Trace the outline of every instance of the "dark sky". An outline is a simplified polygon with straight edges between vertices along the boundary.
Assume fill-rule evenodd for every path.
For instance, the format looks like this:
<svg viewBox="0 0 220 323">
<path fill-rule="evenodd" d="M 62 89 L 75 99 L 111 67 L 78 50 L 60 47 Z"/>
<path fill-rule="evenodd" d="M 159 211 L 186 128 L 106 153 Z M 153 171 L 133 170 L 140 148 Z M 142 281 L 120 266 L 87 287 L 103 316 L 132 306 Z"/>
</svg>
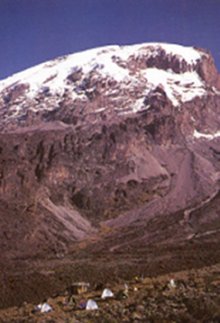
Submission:
<svg viewBox="0 0 220 323">
<path fill-rule="evenodd" d="M 209 49 L 213 55 L 220 71 L 220 0 L 0 0 L 0 80 L 16 72 L 58 56 L 90 48 L 111 44 L 128 44 L 144 42 L 165 42 L 192 45 Z"/>
</svg>

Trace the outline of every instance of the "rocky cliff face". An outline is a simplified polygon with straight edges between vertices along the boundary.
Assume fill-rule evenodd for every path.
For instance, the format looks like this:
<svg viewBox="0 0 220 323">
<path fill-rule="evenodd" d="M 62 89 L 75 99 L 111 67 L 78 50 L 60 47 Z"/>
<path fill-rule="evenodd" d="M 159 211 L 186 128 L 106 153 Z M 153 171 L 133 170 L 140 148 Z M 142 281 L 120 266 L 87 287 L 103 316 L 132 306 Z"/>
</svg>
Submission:
<svg viewBox="0 0 220 323">
<path fill-rule="evenodd" d="M 218 212 L 220 168 L 219 160 L 220 122 L 220 79 L 211 56 L 204 50 L 165 44 L 154 43 L 122 47 L 111 46 L 62 57 L 32 68 L 0 82 L 0 201 L 0 242 L 2 257 L 8 261 L 62 255 L 72 250 L 82 250 L 97 257 L 106 253 L 112 256 L 136 253 L 144 254 L 149 246 L 156 244 L 176 245 L 197 239 L 214 239 L 220 231 L 220 220 Z"/>
</svg>

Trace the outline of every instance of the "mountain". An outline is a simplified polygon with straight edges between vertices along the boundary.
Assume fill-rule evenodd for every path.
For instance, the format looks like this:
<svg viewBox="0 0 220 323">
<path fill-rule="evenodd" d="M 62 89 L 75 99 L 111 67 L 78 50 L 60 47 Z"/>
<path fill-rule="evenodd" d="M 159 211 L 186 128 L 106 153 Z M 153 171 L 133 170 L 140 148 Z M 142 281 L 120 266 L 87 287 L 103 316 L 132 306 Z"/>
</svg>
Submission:
<svg viewBox="0 0 220 323">
<path fill-rule="evenodd" d="M 103 278 L 109 275 L 132 275 L 137 272 L 153 273 L 201 266 L 218 262 L 220 254 L 218 250 L 220 225 L 219 207 L 220 153 L 220 77 L 210 53 L 206 50 L 170 44 L 148 43 L 128 46 L 108 46 L 58 58 L 14 75 L 0 82 L 0 226 L 1 267 L 4 280 L 0 297 L 3 306 L 14 304 L 28 295 L 35 298 L 39 290 L 43 293 L 61 286 L 55 281 L 49 285 L 50 276 L 73 277 L 94 279 L 102 273 Z M 13 277 L 13 284 L 8 284 L 7 276 Z M 65 271 L 56 270 L 64 265 Z M 42 281 L 35 285 L 34 281 Z M 22 278 L 25 272 L 26 280 Z"/>
</svg>

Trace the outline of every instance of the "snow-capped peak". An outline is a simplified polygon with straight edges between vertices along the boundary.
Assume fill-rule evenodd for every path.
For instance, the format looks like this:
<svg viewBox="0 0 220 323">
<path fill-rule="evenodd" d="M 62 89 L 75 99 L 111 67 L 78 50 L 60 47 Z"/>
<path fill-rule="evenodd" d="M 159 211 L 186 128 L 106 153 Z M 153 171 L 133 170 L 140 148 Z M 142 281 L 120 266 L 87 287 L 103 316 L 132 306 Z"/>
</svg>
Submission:
<svg viewBox="0 0 220 323">
<path fill-rule="evenodd" d="M 108 100 L 108 105 L 118 113 L 123 114 L 129 112 L 136 112 L 148 108 L 150 104 L 146 104 L 146 98 L 159 87 L 174 106 L 180 105 L 184 102 L 192 100 L 195 96 L 201 96 L 206 94 L 205 86 L 197 72 L 196 68 L 199 63 L 206 54 L 202 51 L 189 47 L 184 47 L 179 45 L 156 43 L 143 43 L 143 44 L 124 46 L 108 46 L 84 51 L 61 57 L 38 65 L 16 74 L 4 80 L 0 81 L 0 93 L 1 91 L 4 103 L 10 106 L 11 111 L 10 115 L 20 115 L 22 109 L 26 100 L 31 101 L 31 110 L 36 111 L 43 107 L 39 103 L 46 102 L 44 109 L 50 110 L 54 108 L 54 94 L 57 98 L 56 101 L 62 101 L 64 95 L 69 97 L 73 101 L 81 101 L 85 103 L 100 94 L 105 99 L 100 100 L 96 105 L 98 111 L 102 111 L 106 109 L 106 103 Z M 19 99 L 15 106 L 13 103 L 14 98 Z M 45 97 L 41 95 L 46 93 Z"/>
<path fill-rule="evenodd" d="M 103 75 L 112 77 L 118 81 L 121 81 L 128 76 L 128 70 L 119 66 L 113 59 L 114 58 L 120 59 L 126 61 L 133 55 L 139 56 L 140 55 L 144 55 L 147 57 L 154 57 L 160 54 L 160 50 L 164 50 L 169 55 L 176 56 L 181 60 L 185 60 L 189 65 L 194 64 L 201 59 L 201 52 L 191 47 L 185 47 L 178 45 L 151 43 L 127 46 L 109 46 L 92 49 L 81 52 L 58 58 L 48 62 L 43 63 L 16 74 L 0 82 L 0 91 L 6 87 L 20 82 L 25 83 L 29 83 L 31 88 L 34 92 L 38 90 L 41 85 L 46 83 L 51 84 L 54 89 L 63 88 L 63 82 L 69 74 L 75 69 L 82 68 L 83 73 L 87 73 L 95 69 L 99 70 Z"/>
</svg>

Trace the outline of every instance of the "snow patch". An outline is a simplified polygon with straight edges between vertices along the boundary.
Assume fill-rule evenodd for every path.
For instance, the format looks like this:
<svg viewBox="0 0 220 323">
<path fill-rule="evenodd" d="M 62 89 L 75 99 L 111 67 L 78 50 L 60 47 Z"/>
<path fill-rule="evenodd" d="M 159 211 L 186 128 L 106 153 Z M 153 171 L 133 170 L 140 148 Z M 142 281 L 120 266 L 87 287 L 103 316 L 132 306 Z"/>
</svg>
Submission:
<svg viewBox="0 0 220 323">
<path fill-rule="evenodd" d="M 195 63 L 199 60 L 201 59 L 202 53 L 192 47 L 187 47 L 179 45 L 173 44 L 161 44 L 161 47 L 169 54 L 178 56 L 184 59 L 187 63 L 191 64 Z"/>
<path fill-rule="evenodd" d="M 119 46 L 111 46 L 102 48 L 88 50 L 83 52 L 72 54 L 63 59 L 59 58 L 50 62 L 43 63 L 16 74 L 0 82 L 0 91 L 9 86 L 13 86 L 19 83 L 27 83 L 30 85 L 30 89 L 28 93 L 29 97 L 34 97 L 41 89 L 42 85 L 46 83 L 52 93 L 57 92 L 62 94 L 63 92 L 67 77 L 72 72 L 74 68 L 82 68 L 83 73 L 87 74 L 92 71 L 96 70 L 103 76 L 109 76 L 120 82 L 126 77 L 128 77 L 128 71 L 112 61 L 112 52 L 120 50 Z"/>
<path fill-rule="evenodd" d="M 127 46 L 122 46 L 118 48 L 117 57 L 121 58 L 123 60 L 127 60 L 130 56 L 135 54 L 135 56 L 137 56 L 141 54 L 154 57 L 158 55 L 160 51 L 160 50 L 164 50 L 168 56 L 169 55 L 176 56 L 180 58 L 180 59 L 184 59 L 188 64 L 194 64 L 203 57 L 204 53 L 192 47 L 188 47 L 175 44 L 159 43 L 151 42 L 153 43 L 145 43 Z"/>
<path fill-rule="evenodd" d="M 186 102 L 191 100 L 197 96 L 202 96 L 206 94 L 206 91 L 203 83 L 196 72 L 188 72 L 181 74 L 177 74 L 171 71 L 158 70 L 157 68 L 149 68 L 143 71 L 142 70 L 142 75 L 146 78 L 147 82 L 148 93 L 159 85 L 162 85 L 167 96 L 170 99 L 174 106 L 178 106 L 180 102 Z"/>
<path fill-rule="evenodd" d="M 143 97 L 139 99 L 135 101 L 135 102 L 132 107 L 133 112 L 137 112 L 145 110 L 146 110 L 151 106 L 144 106 L 144 97 Z"/>
<path fill-rule="evenodd" d="M 209 140 L 214 140 L 212 139 L 216 138 L 220 137 L 220 131 L 218 131 L 212 134 L 208 134 L 199 132 L 195 129 L 193 135 L 194 137 L 198 139 L 203 138 Z"/>
</svg>

